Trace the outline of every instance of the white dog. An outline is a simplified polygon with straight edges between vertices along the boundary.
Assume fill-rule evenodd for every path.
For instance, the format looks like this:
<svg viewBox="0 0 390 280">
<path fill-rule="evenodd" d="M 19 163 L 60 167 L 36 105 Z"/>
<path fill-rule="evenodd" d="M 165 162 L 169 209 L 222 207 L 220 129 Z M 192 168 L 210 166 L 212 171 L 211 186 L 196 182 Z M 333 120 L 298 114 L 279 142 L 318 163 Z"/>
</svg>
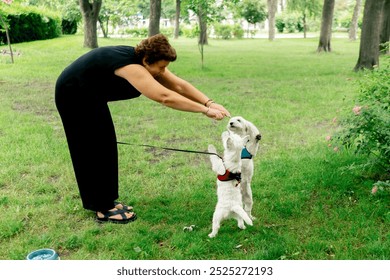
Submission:
<svg viewBox="0 0 390 280">
<path fill-rule="evenodd" d="M 231 118 L 228 123 L 227 128 L 228 130 L 237 134 L 243 137 L 249 136 L 249 140 L 245 143 L 241 153 L 242 165 L 242 173 L 241 188 L 244 208 L 246 212 L 252 220 L 256 218 L 252 216 L 253 199 L 251 185 L 254 169 L 253 157 L 255 157 L 257 153 L 259 146 L 259 140 L 262 138 L 259 131 L 254 124 L 246 120 L 242 116 L 237 116 Z"/>
<path fill-rule="evenodd" d="M 248 141 L 248 137 L 243 138 L 236 134 L 231 132 L 226 131 L 222 133 L 222 140 L 224 148 L 224 156 L 223 160 L 216 155 L 211 155 L 210 159 L 212 166 L 212 170 L 218 174 L 217 189 L 218 201 L 213 216 L 212 231 L 209 235 L 210 239 L 216 236 L 219 230 L 221 221 L 231 217 L 236 219 L 238 222 L 238 228 L 245 229 L 244 221 L 249 225 L 253 225 L 252 221 L 243 208 L 241 191 L 239 187 L 241 176 L 241 153 L 243 145 Z M 216 149 L 213 145 L 209 145 L 208 150 L 211 153 L 216 153 Z"/>
</svg>

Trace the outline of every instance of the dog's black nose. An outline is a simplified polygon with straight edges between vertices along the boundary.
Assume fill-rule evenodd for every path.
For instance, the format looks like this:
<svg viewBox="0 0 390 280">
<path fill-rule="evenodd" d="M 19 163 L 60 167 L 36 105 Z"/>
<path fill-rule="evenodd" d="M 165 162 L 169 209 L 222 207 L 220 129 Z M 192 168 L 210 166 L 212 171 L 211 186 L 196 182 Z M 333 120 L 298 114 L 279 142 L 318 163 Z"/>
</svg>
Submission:
<svg viewBox="0 0 390 280">
<path fill-rule="evenodd" d="M 230 122 L 230 126 L 233 126 L 234 123 L 232 122 Z"/>
</svg>

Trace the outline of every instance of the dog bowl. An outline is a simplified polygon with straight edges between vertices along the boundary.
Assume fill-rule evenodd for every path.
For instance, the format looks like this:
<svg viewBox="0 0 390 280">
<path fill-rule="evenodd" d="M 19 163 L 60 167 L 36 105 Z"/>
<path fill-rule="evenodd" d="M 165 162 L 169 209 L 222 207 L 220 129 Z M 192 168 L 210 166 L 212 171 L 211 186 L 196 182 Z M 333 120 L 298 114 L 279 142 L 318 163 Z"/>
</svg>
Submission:
<svg viewBox="0 0 390 280">
<path fill-rule="evenodd" d="M 52 249 L 39 249 L 28 254 L 27 256 L 27 260 L 58 260 L 60 259 L 58 254 Z"/>
</svg>

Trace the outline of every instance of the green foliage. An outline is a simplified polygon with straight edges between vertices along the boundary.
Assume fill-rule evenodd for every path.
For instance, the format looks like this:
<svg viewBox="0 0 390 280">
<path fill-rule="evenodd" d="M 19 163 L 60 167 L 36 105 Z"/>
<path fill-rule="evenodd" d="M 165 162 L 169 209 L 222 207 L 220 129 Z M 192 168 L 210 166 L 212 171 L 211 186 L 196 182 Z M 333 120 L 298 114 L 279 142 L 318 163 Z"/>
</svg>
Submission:
<svg viewBox="0 0 390 280">
<path fill-rule="evenodd" d="M 263 1 L 255 0 L 243 0 L 238 6 L 240 15 L 248 22 L 252 24 L 254 24 L 262 22 L 266 19 L 267 15 L 265 3 Z"/>
<path fill-rule="evenodd" d="M 225 40 L 233 38 L 242 39 L 244 34 L 244 31 L 240 24 L 233 25 L 219 24 L 214 24 L 213 27 L 214 27 L 214 31 L 216 38 L 218 38 L 225 39 Z"/>
<path fill-rule="evenodd" d="M 14 4 L 8 7 L 0 6 L 0 13 L 5 14 L 9 26 L 10 34 L 10 38 L 12 43 L 26 42 L 31 41 L 49 39 L 57 37 L 61 35 L 61 19 L 59 14 L 46 10 L 42 10 L 34 7 L 24 6 Z M 0 44 L 6 42 L 5 33 L 6 32 L 0 31 Z"/>
<path fill-rule="evenodd" d="M 231 25 L 221 24 L 214 24 L 214 31 L 217 38 L 228 39 L 232 38 L 232 30 L 233 30 Z"/>
<path fill-rule="evenodd" d="M 192 11 L 198 16 L 202 16 L 205 21 L 207 22 L 211 22 L 215 21 L 219 19 L 219 9 L 222 8 L 218 5 L 216 0 L 185 0 L 184 3 L 183 7 Z"/>
<path fill-rule="evenodd" d="M 363 171 L 367 169 L 373 170 L 380 173 L 378 177 L 390 177 L 390 167 L 390 78 L 390 60 L 388 57 L 380 68 L 376 68 L 372 71 L 366 72 L 362 80 L 359 81 L 360 93 L 358 97 L 358 105 L 355 106 L 350 113 L 342 122 L 343 129 L 336 134 L 335 140 L 341 142 L 345 147 L 353 149 L 356 153 L 361 154 L 366 156 L 367 162 L 360 166 Z"/>
<path fill-rule="evenodd" d="M 180 30 L 180 35 L 184 36 L 186 38 L 195 38 L 199 36 L 199 29 L 197 25 L 196 25 L 192 27 L 181 27 Z"/>
<path fill-rule="evenodd" d="M 144 27 L 146 28 L 127 28 L 122 30 L 121 33 L 122 34 L 124 35 L 128 35 L 132 37 L 139 38 L 144 38 L 148 37 L 148 28 Z"/>
<path fill-rule="evenodd" d="M 284 14 L 277 15 L 275 19 L 275 26 L 280 33 L 287 33 L 302 32 L 303 30 L 303 22 L 302 17 L 298 15 L 295 13 L 282 13 Z"/>
<path fill-rule="evenodd" d="M 68 35 L 72 34 L 76 34 L 77 30 L 77 26 L 78 24 L 76 20 L 72 20 L 62 19 L 61 28 L 62 26 L 62 34 L 68 34 Z"/>
<path fill-rule="evenodd" d="M 346 15 L 335 18 L 334 26 L 341 28 L 349 29 L 351 25 L 352 17 L 350 14 L 346 14 Z M 362 19 L 363 18 L 359 17 L 358 22 L 358 27 L 362 28 Z"/>
<path fill-rule="evenodd" d="M 233 37 L 238 39 L 242 39 L 244 35 L 244 31 L 241 25 L 239 24 L 235 24 L 233 27 L 232 33 L 233 31 Z"/>
<path fill-rule="evenodd" d="M 297 12 L 306 17 L 309 17 L 314 18 L 320 15 L 322 10 L 322 8 L 323 0 L 290 0 L 288 1 L 287 10 Z"/>
</svg>

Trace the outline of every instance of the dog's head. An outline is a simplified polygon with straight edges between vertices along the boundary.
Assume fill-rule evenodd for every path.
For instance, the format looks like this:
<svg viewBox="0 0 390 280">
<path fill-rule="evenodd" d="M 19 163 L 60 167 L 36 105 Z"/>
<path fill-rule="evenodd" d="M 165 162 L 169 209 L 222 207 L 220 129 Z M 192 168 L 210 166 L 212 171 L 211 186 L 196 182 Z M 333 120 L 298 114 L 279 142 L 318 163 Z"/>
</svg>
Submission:
<svg viewBox="0 0 390 280">
<path fill-rule="evenodd" d="M 227 125 L 227 129 L 230 131 L 235 133 L 243 137 L 247 135 L 251 135 L 249 136 L 252 137 L 258 142 L 261 138 L 260 132 L 258 130 L 252 123 L 244 119 L 243 117 L 239 116 L 235 116 L 230 119 Z"/>
<path fill-rule="evenodd" d="M 247 135 L 248 133 L 248 129 L 246 124 L 246 120 L 243 117 L 239 116 L 235 116 L 230 119 L 227 125 L 227 129 L 230 131 L 235 133 L 241 136 Z"/>
</svg>

